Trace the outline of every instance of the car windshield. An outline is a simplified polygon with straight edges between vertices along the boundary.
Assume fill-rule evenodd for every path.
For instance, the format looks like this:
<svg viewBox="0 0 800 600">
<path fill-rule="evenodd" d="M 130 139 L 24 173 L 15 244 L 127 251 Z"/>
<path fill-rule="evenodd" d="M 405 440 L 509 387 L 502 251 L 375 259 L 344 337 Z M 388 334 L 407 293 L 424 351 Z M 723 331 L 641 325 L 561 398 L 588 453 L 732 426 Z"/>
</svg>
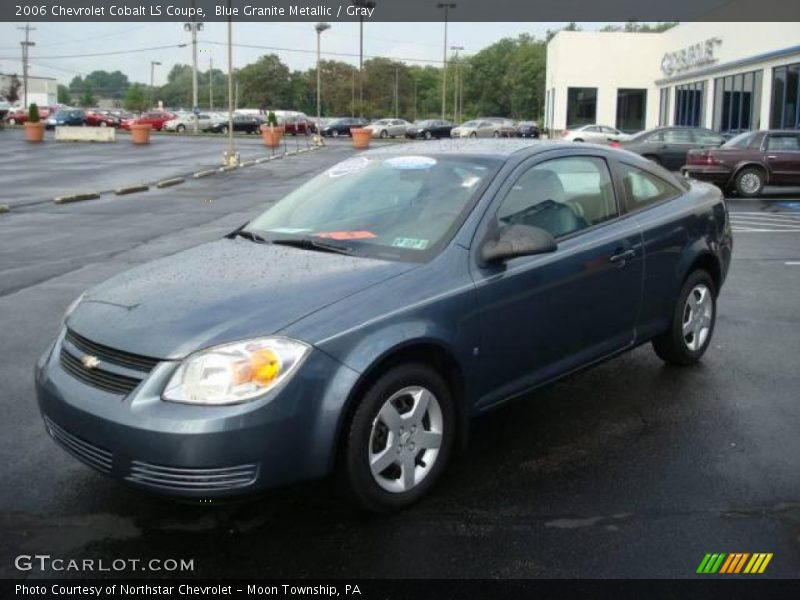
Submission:
<svg viewBox="0 0 800 600">
<path fill-rule="evenodd" d="M 755 132 L 748 131 L 739 134 L 727 141 L 721 148 L 746 148 L 751 146 L 756 136 Z"/>
<path fill-rule="evenodd" d="M 401 260 L 425 260 L 436 252 L 448 241 L 467 213 L 479 189 L 499 167 L 500 160 L 473 157 L 400 155 L 384 157 L 354 157 L 334 166 L 291 193 L 250 223 L 245 231 L 253 232 L 270 241 L 300 238 L 343 246 L 358 255 Z"/>
</svg>

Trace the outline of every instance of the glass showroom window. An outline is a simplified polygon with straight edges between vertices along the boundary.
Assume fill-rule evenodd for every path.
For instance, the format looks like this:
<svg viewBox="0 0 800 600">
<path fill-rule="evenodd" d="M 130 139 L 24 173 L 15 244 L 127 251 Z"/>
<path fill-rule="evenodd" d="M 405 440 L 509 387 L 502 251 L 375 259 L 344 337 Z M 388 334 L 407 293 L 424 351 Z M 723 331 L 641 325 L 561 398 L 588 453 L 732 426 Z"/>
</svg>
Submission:
<svg viewBox="0 0 800 600">
<path fill-rule="evenodd" d="M 675 107 L 675 125 L 697 127 L 702 125 L 703 118 L 705 81 L 697 82 L 676 86 Z"/>
<path fill-rule="evenodd" d="M 660 90 L 659 111 L 659 115 L 658 126 L 669 126 L 669 116 L 670 87 L 665 87 Z"/>
<path fill-rule="evenodd" d="M 572 88 L 568 88 L 567 111 L 567 127 L 573 127 L 588 124 L 594 124 L 596 120 L 597 88 Z"/>
<path fill-rule="evenodd" d="M 771 125 L 772 129 L 800 129 L 800 63 L 773 68 Z"/>
<path fill-rule="evenodd" d="M 714 88 L 714 105 L 713 128 L 719 132 L 738 133 L 753 129 L 758 129 L 760 125 L 759 121 L 761 98 L 762 71 L 749 72 L 715 79 Z"/>
<path fill-rule="evenodd" d="M 619 88 L 617 92 L 616 128 L 624 132 L 628 133 L 640 131 L 645 128 L 645 118 L 647 91 L 644 89 L 631 89 Z"/>
</svg>

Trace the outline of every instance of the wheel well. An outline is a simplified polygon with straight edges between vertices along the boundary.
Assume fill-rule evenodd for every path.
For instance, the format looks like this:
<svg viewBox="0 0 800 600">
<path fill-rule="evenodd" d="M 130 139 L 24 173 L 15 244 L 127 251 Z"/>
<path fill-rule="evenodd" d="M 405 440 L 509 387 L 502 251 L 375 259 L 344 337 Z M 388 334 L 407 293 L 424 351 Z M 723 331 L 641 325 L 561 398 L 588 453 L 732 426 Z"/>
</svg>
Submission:
<svg viewBox="0 0 800 600">
<path fill-rule="evenodd" d="M 705 270 L 712 277 L 717 294 L 719 293 L 722 281 L 721 267 L 717 258 L 710 254 L 706 253 L 696 258 L 687 272 L 684 282 L 694 271 L 700 269 Z"/>
<path fill-rule="evenodd" d="M 762 172 L 764 177 L 764 182 L 767 183 L 769 178 L 769 174 L 766 168 L 762 165 L 758 163 L 747 163 L 738 166 L 735 171 L 732 177 L 732 181 L 736 179 L 742 170 L 750 168 L 758 170 Z"/>
<path fill-rule="evenodd" d="M 441 346 L 435 343 L 423 342 L 409 345 L 393 350 L 371 365 L 361 376 L 347 398 L 345 409 L 338 427 L 336 446 L 336 462 L 338 463 L 344 446 L 345 436 L 345 429 L 357 407 L 357 399 L 367 390 L 370 385 L 391 368 L 404 363 L 417 362 L 433 367 L 445 380 L 454 401 L 454 408 L 456 412 L 456 447 L 466 446 L 469 417 L 465 395 L 466 388 L 462 370 L 454 356 Z"/>
</svg>

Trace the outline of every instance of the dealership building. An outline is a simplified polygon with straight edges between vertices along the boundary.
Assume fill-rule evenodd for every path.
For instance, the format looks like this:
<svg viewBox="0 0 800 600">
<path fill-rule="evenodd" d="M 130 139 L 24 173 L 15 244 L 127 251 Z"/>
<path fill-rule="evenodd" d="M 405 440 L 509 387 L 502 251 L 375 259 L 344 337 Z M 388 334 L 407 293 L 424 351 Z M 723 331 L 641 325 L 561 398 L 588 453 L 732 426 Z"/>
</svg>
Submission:
<svg viewBox="0 0 800 600">
<path fill-rule="evenodd" d="M 585 124 L 607 125 L 626 131 L 636 131 L 663 125 L 701 126 L 727 133 L 768 128 L 800 129 L 800 23 L 689 22 L 659 33 L 579 31 L 559 31 L 547 45 L 545 127 L 555 132 Z"/>
</svg>

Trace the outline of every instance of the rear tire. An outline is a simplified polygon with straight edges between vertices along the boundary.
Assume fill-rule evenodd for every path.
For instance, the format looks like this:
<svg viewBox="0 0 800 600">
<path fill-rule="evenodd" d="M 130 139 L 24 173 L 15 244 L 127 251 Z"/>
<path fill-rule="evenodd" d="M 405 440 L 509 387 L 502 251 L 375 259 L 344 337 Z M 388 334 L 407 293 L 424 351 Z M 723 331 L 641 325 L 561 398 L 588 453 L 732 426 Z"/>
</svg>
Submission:
<svg viewBox="0 0 800 600">
<path fill-rule="evenodd" d="M 757 168 L 748 167 L 741 170 L 735 177 L 735 187 L 740 196 L 749 198 L 759 196 L 762 192 L 764 187 L 765 179 L 763 171 Z"/>
<path fill-rule="evenodd" d="M 450 390 L 440 374 L 424 364 L 406 363 L 390 369 L 372 383 L 363 395 L 357 399 L 358 404 L 347 428 L 340 474 L 352 497 L 365 509 L 376 512 L 389 512 L 408 507 L 429 492 L 441 475 L 452 452 L 456 419 Z"/>
<path fill-rule="evenodd" d="M 691 273 L 684 283 L 675 305 L 669 329 L 652 340 L 653 347 L 657 355 L 666 362 L 673 365 L 686 366 L 697 363 L 710 345 L 716 321 L 716 303 L 717 289 L 711 276 L 704 270 L 699 269 Z"/>
</svg>

